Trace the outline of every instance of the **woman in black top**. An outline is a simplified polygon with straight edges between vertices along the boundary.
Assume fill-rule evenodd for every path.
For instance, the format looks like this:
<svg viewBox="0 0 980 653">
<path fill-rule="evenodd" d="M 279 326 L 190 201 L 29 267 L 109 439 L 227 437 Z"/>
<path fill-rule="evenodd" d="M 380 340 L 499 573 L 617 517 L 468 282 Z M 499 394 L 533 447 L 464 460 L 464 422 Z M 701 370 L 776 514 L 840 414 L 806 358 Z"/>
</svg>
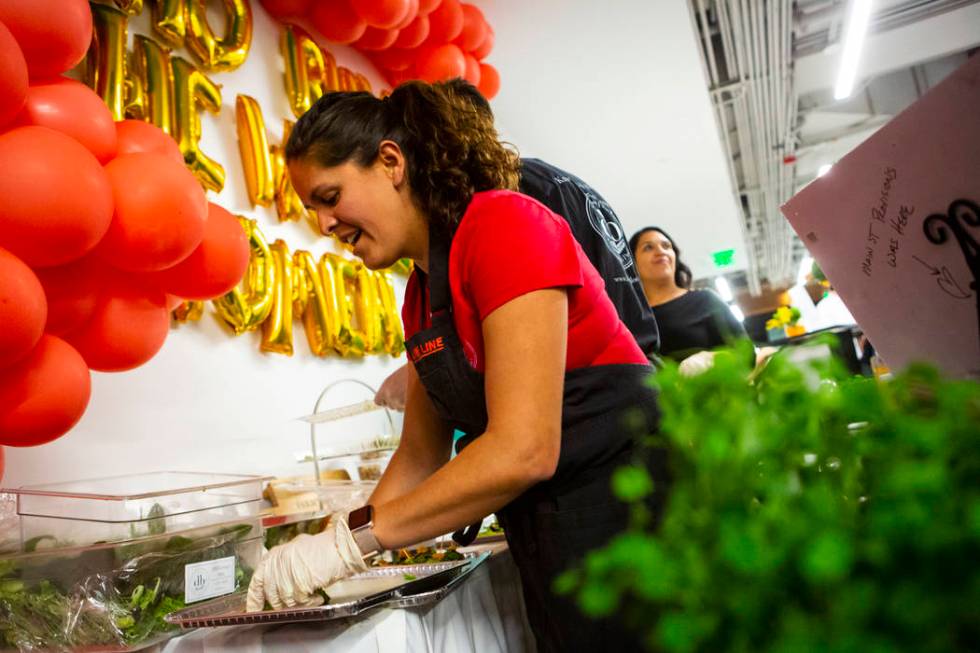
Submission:
<svg viewBox="0 0 980 653">
<path fill-rule="evenodd" d="M 643 285 L 645 295 L 655 315 L 660 334 L 660 354 L 680 361 L 700 351 L 713 349 L 735 339 L 747 337 L 743 326 L 734 316 L 728 306 L 711 290 L 690 290 L 692 275 L 690 268 L 680 260 L 680 252 L 668 234 L 658 227 L 647 227 L 632 235 L 629 245 L 635 259 L 638 273 Z"/>
</svg>

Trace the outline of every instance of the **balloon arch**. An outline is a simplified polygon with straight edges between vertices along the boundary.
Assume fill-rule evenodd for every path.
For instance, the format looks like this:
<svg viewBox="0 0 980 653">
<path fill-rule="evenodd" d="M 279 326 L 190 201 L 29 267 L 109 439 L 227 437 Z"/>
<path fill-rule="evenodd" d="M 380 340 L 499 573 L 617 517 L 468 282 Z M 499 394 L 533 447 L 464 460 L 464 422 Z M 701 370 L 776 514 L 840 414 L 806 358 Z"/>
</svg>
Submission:
<svg viewBox="0 0 980 653">
<path fill-rule="evenodd" d="M 224 170 L 197 150 L 199 126 L 195 115 L 173 128 L 161 119 L 152 87 L 145 95 L 143 120 L 126 119 L 129 88 L 122 79 L 103 80 L 96 90 L 64 75 L 85 58 L 96 33 L 100 56 L 107 57 L 112 30 L 124 24 L 125 13 L 141 12 L 143 0 L 112 0 L 116 8 L 81 0 L 0 0 L 0 217 L 0 446 L 32 446 L 49 442 L 70 430 L 86 410 L 91 392 L 90 370 L 117 372 L 141 366 L 160 350 L 169 331 L 171 310 L 183 301 L 235 297 L 255 262 L 256 230 L 207 199 L 203 187 L 220 191 Z M 498 72 L 483 61 L 493 47 L 494 33 L 477 7 L 454 0 L 260 0 L 267 11 L 288 26 L 300 18 L 332 42 L 350 45 L 368 56 L 393 86 L 407 79 L 437 80 L 463 76 L 491 99 L 500 87 Z M 251 33 L 249 0 L 223 0 L 229 15 L 244 18 L 231 40 L 220 41 L 201 24 L 204 0 L 183 0 L 182 19 L 187 18 L 188 50 L 213 71 L 230 70 L 245 60 Z M 384 330 L 374 329 L 372 350 L 397 354 L 403 345 L 393 325 L 397 311 L 389 285 L 346 267 L 320 282 L 349 277 L 361 286 L 381 289 L 371 297 Z M 266 141 L 257 109 L 247 112 L 251 98 L 241 95 L 236 103 L 255 145 Z M 324 274 L 309 271 L 344 264 L 338 256 L 317 264 L 307 252 L 292 254 L 311 284 Z M 207 91 L 213 84 L 176 56 L 172 65 L 186 83 Z M 347 352 L 321 328 L 308 333 L 314 353 Z M 323 290 L 306 302 L 326 320 L 331 294 Z M 292 219 L 294 198 L 279 194 L 288 184 L 275 191 L 276 204 Z M 277 264 L 286 265 L 291 254 L 278 244 L 265 248 Z M 291 333 L 288 329 L 264 350 L 291 347 Z M 161 46 L 143 39 L 147 55 L 162 54 Z M 251 312 L 239 328 L 256 328 L 258 319 Z M 166 20 L 157 22 L 161 38 L 169 45 Z M 311 90 L 304 87 L 301 100 L 308 101 Z"/>
<path fill-rule="evenodd" d="M 431 82 L 463 76 L 491 100 L 499 90 L 500 79 L 496 69 L 483 61 L 493 49 L 494 33 L 478 6 L 453 0 L 260 0 L 262 4 L 271 15 L 286 23 L 304 18 L 330 42 L 349 45 L 365 54 L 383 72 L 392 87 L 413 77 Z"/>
</svg>

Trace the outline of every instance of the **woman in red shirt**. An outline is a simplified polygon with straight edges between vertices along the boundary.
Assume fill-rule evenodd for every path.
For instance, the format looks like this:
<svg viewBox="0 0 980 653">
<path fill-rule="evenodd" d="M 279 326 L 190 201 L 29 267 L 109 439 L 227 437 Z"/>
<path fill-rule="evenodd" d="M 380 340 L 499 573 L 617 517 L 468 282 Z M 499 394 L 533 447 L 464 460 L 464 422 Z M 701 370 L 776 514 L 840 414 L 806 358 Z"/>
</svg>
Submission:
<svg viewBox="0 0 980 653">
<path fill-rule="evenodd" d="M 500 143 L 491 120 L 449 85 L 414 82 L 402 85 L 383 101 L 365 92 L 324 95 L 297 123 L 285 148 L 292 184 L 309 209 L 316 212 L 322 233 L 338 236 L 371 269 L 386 268 L 405 256 L 415 262 L 403 309 L 410 370 L 402 441 L 367 505 L 322 534 L 274 548 L 258 568 L 249 590 L 249 609 L 259 609 L 267 599 L 275 608 L 315 601 L 313 590 L 364 566 L 362 558 L 383 549 L 397 549 L 456 530 L 497 512 L 520 571 L 529 620 L 541 651 L 603 650 L 613 646 L 632 651 L 638 644 L 614 622 L 584 620 L 571 601 L 551 594 L 553 577 L 627 527 L 628 509 L 611 495 L 610 477 L 614 468 L 635 459 L 634 438 L 657 429 L 656 395 L 647 382 L 652 369 L 603 290 L 603 283 L 564 220 L 536 201 L 517 192 L 519 157 Z M 450 461 L 453 427 L 468 433 L 467 445 Z M 657 481 L 664 480 L 662 455 L 652 463 Z M 621 420 L 627 408 L 637 417 L 628 429 Z"/>
</svg>

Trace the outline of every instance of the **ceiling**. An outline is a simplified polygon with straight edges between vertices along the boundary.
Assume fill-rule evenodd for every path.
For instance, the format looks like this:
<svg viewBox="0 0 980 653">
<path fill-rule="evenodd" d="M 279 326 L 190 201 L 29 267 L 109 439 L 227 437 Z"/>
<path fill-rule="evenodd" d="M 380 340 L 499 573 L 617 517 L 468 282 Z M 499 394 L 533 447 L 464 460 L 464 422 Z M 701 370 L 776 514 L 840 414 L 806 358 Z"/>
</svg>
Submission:
<svg viewBox="0 0 980 653">
<path fill-rule="evenodd" d="M 843 0 L 689 0 L 708 74 L 708 84 L 742 211 L 750 254 L 749 268 L 742 274 L 730 275 L 731 284 L 757 294 L 766 288 L 780 289 L 793 284 L 805 250 L 780 213 L 777 207 L 816 177 L 821 166 L 833 164 L 960 65 L 980 42 L 980 4 L 974 0 L 874 0 L 868 33 L 861 56 L 855 90 L 847 100 L 834 101 L 833 93 L 850 2 Z"/>
<path fill-rule="evenodd" d="M 600 3 L 589 0 L 538 0 L 519 4 L 512 0 L 476 0 L 496 32 L 496 46 L 489 60 L 501 73 L 502 87 L 493 104 L 502 131 L 525 155 L 542 157 L 584 178 L 601 192 L 616 210 L 628 233 L 651 223 L 663 226 L 675 237 L 697 278 L 704 280 L 725 273 L 734 287 L 755 293 L 793 283 L 804 250 L 777 207 L 815 177 L 820 165 L 836 161 L 959 65 L 980 42 L 980 0 L 875 0 L 854 93 L 847 101 L 832 100 L 848 0 L 635 0 Z M 731 267 L 717 268 L 711 253 L 727 249 L 737 251 Z"/>
</svg>

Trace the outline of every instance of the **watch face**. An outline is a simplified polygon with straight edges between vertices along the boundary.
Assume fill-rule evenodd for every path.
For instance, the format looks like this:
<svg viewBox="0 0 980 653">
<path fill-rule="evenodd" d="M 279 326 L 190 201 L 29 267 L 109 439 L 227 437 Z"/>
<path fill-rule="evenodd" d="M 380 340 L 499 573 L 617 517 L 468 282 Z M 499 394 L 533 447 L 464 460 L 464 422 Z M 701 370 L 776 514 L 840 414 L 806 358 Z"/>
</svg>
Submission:
<svg viewBox="0 0 980 653">
<path fill-rule="evenodd" d="M 348 527 L 352 531 L 372 523 L 373 511 L 372 506 L 366 505 L 349 513 L 348 518 Z"/>
</svg>

